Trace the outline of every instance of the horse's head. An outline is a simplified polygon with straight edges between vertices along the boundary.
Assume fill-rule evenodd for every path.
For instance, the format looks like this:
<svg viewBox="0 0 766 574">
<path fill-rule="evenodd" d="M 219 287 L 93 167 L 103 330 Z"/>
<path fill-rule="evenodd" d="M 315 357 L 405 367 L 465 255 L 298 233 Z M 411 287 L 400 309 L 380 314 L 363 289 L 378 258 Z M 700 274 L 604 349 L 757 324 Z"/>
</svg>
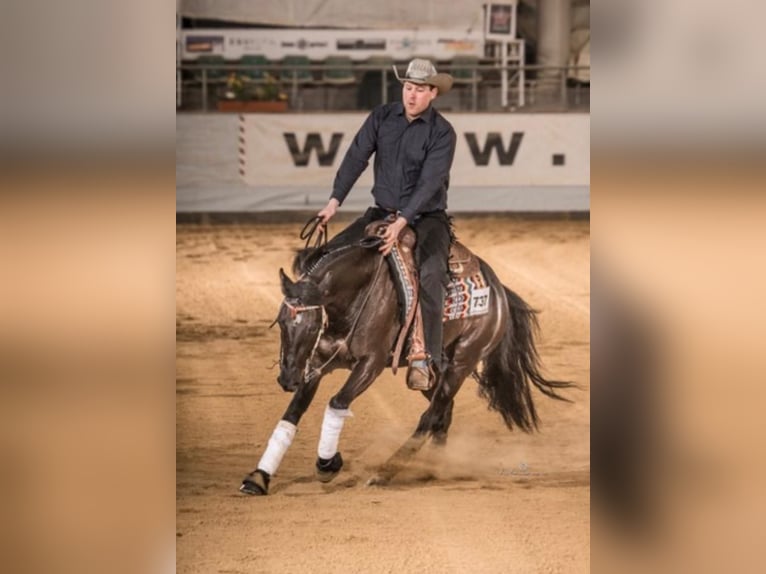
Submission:
<svg viewBox="0 0 766 574">
<path fill-rule="evenodd" d="M 323 332 L 326 321 L 326 313 L 321 300 L 321 294 L 317 285 L 309 280 L 294 282 L 280 269 L 281 286 L 284 297 L 277 319 L 281 333 L 280 370 L 277 381 L 286 392 L 294 392 L 308 375 L 310 362 Z"/>
</svg>

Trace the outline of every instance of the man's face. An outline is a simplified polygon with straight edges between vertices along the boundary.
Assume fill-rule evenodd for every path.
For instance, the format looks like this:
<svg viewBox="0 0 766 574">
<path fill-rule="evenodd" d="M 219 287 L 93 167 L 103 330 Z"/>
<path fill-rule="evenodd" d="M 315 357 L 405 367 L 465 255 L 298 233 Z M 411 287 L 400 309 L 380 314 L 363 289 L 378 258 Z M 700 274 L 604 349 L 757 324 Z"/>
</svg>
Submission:
<svg viewBox="0 0 766 574">
<path fill-rule="evenodd" d="M 422 84 L 417 84 L 405 81 L 403 84 L 402 99 L 406 114 L 409 119 L 414 119 L 424 112 L 438 93 L 438 89 Z"/>
</svg>

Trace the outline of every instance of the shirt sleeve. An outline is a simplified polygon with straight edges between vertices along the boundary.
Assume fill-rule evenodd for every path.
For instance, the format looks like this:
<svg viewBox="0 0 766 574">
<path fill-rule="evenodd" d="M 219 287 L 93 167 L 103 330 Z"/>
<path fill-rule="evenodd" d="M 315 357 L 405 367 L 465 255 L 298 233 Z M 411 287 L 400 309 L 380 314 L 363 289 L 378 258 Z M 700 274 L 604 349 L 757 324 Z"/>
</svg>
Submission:
<svg viewBox="0 0 766 574">
<path fill-rule="evenodd" d="M 437 135 L 427 153 L 416 189 L 405 208 L 400 213 L 410 224 L 420 214 L 423 207 L 434 197 L 446 189 L 451 167 L 454 157 L 456 145 L 456 135 L 452 126 L 448 125 Z"/>
<path fill-rule="evenodd" d="M 379 123 L 378 116 L 381 108 L 377 108 L 369 115 L 355 137 L 345 155 L 334 181 L 331 197 L 337 199 L 341 205 L 357 180 L 368 165 L 370 157 L 376 148 L 377 131 Z"/>
</svg>

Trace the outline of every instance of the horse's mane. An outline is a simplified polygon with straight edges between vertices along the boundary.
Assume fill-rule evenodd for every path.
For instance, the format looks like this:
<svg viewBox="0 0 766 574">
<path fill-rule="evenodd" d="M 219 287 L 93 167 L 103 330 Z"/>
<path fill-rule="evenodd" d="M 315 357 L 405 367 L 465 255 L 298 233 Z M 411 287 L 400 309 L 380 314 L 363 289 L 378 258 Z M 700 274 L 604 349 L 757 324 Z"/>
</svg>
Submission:
<svg viewBox="0 0 766 574">
<path fill-rule="evenodd" d="M 299 276 L 305 276 L 318 275 L 325 267 L 347 251 L 353 247 L 359 247 L 354 243 L 342 244 L 344 245 L 335 246 L 327 245 L 319 247 L 310 247 L 297 250 L 296 254 L 293 261 L 293 273 Z"/>
</svg>

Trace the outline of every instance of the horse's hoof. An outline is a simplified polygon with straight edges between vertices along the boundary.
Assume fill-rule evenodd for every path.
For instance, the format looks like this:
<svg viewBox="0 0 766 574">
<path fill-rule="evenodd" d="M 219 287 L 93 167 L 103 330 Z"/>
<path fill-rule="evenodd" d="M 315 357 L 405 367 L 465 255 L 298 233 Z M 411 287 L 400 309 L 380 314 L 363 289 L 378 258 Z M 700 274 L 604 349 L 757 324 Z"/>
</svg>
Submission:
<svg viewBox="0 0 766 574">
<path fill-rule="evenodd" d="M 343 466 L 343 461 L 340 452 L 336 452 L 334 456 L 330 459 L 326 459 L 318 458 L 316 462 L 316 476 L 319 481 L 324 483 L 329 482 L 335 478 Z"/>
<path fill-rule="evenodd" d="M 447 441 L 447 433 L 434 433 L 432 436 L 432 444 L 437 447 L 441 448 L 446 447 Z"/>
<path fill-rule="evenodd" d="M 269 474 L 262 470 L 256 469 L 244 478 L 239 489 L 240 492 L 253 496 L 264 496 L 268 494 L 270 478 Z"/>
</svg>

